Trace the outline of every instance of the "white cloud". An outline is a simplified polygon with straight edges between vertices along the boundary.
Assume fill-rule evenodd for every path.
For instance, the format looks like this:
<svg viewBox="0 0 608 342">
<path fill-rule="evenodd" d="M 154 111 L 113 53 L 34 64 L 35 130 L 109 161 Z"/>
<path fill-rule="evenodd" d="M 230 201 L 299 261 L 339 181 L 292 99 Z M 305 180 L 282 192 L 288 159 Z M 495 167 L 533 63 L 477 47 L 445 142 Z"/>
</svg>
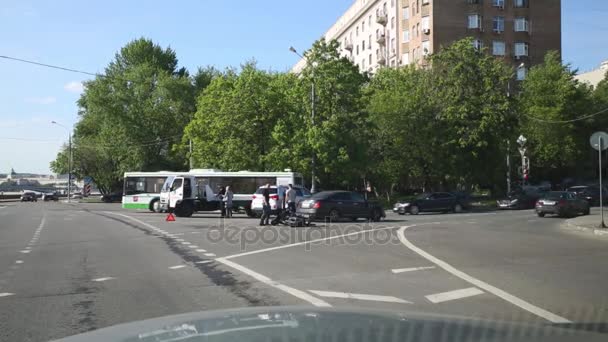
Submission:
<svg viewBox="0 0 608 342">
<path fill-rule="evenodd" d="M 31 103 L 43 105 L 47 105 L 55 103 L 57 100 L 55 97 L 51 96 L 45 96 L 43 97 L 35 97 L 27 98 L 26 101 Z"/>
<path fill-rule="evenodd" d="M 70 92 L 77 93 L 82 93 L 84 89 L 84 87 L 82 83 L 77 81 L 72 81 L 68 83 L 64 86 L 64 88 L 65 90 Z"/>
</svg>

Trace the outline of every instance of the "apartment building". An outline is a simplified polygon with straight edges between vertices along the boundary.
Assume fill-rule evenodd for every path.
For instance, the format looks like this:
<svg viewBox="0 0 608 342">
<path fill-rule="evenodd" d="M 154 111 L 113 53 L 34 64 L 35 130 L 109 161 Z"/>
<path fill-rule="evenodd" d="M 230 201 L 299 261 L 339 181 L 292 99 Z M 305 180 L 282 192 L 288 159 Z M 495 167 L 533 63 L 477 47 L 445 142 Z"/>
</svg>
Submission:
<svg viewBox="0 0 608 342">
<path fill-rule="evenodd" d="M 327 40 L 336 39 L 341 43 L 342 54 L 349 58 L 363 70 L 374 72 L 378 67 L 414 64 L 425 65 L 426 56 L 457 40 L 467 37 L 473 37 L 476 48 L 486 48 L 489 53 L 513 65 L 518 79 L 524 79 L 529 67 L 542 62 L 545 54 L 552 49 L 561 52 L 561 0 L 357 0 L 346 12 L 324 35 Z M 292 70 L 299 71 L 306 63 L 300 61 Z"/>
</svg>

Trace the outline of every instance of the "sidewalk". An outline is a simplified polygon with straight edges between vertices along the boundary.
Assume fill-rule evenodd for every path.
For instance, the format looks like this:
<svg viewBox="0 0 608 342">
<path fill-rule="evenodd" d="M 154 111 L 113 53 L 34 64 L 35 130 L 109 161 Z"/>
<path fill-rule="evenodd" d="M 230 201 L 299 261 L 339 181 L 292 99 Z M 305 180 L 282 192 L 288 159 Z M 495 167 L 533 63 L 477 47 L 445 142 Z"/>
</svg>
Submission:
<svg viewBox="0 0 608 342">
<path fill-rule="evenodd" d="M 591 215 L 581 216 L 567 220 L 562 224 L 563 228 L 578 231 L 608 238 L 608 229 L 603 229 L 599 228 L 601 220 L 599 208 L 591 208 Z M 608 209 L 604 207 L 604 219 L 608 227 Z"/>
</svg>

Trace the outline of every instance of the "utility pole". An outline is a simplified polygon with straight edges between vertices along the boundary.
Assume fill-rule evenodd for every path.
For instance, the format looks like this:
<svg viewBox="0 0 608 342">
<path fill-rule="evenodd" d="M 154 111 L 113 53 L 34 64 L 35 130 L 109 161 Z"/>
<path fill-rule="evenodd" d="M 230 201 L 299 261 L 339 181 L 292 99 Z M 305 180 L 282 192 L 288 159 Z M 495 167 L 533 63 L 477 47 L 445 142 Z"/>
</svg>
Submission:
<svg viewBox="0 0 608 342">
<path fill-rule="evenodd" d="M 510 153 L 510 142 L 511 141 L 507 140 L 507 153 L 506 157 L 507 171 L 507 194 L 511 193 L 511 172 Z"/>
<path fill-rule="evenodd" d="M 68 203 L 71 203 L 71 180 L 73 159 L 72 142 L 72 131 L 67 127 L 55 121 L 51 121 L 51 123 L 61 127 L 67 130 L 69 135 L 68 137 L 69 147 L 68 175 L 68 184 L 67 188 L 68 194 L 68 200 L 67 198 Z"/>
<path fill-rule="evenodd" d="M 192 157 L 193 150 L 193 146 L 192 139 L 190 139 L 189 142 L 189 169 L 192 170 L 193 168 L 193 155 Z"/>
</svg>

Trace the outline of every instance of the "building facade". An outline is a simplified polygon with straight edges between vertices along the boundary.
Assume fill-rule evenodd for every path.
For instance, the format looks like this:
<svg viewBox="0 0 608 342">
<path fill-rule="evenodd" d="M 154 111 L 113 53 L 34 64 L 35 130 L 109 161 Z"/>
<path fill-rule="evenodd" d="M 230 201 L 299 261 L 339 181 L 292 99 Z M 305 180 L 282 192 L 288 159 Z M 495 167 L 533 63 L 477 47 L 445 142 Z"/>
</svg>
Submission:
<svg viewBox="0 0 608 342">
<path fill-rule="evenodd" d="M 602 62 L 599 68 L 586 72 L 578 74 L 575 78 L 580 82 L 586 83 L 594 87 L 596 87 L 603 80 L 604 80 L 608 72 L 608 59 L 607 61 Z"/>
<path fill-rule="evenodd" d="M 327 40 L 335 39 L 340 42 L 343 55 L 349 58 L 363 70 L 372 72 L 383 66 L 393 67 L 415 63 L 424 66 L 426 56 L 457 40 L 472 36 L 476 48 L 487 48 L 488 53 L 503 59 L 517 69 L 517 78 L 523 80 L 530 66 L 541 63 L 547 51 L 555 50 L 561 53 L 561 0 L 357 0 L 346 12 L 323 36 Z M 294 66 L 293 71 L 300 71 L 305 65 L 305 61 L 300 61 Z"/>
</svg>

